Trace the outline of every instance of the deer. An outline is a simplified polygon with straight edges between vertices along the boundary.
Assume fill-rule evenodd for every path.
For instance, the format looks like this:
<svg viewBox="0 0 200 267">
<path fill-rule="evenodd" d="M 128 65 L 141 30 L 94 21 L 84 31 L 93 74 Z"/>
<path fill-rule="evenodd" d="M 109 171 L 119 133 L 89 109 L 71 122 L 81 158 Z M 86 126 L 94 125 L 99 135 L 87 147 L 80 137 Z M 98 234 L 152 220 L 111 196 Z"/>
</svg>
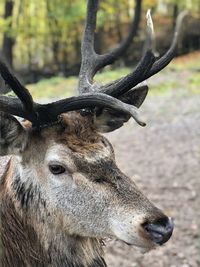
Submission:
<svg viewBox="0 0 200 267">
<path fill-rule="evenodd" d="M 98 6 L 99 0 L 88 0 L 86 15 L 86 20 L 81 49 L 82 57 L 78 87 L 79 95 L 45 104 L 36 103 L 29 92 L 8 68 L 4 62 L 0 60 L 0 73 L 5 82 L 17 97 L 0 95 L 0 156 L 11 155 L 0 183 L 1 224 L 0 228 L 1 240 L 1 266 L 6 267 L 20 266 L 87 267 L 106 267 L 103 250 L 105 238 L 115 238 L 145 251 L 149 251 L 167 242 L 171 237 L 174 226 L 173 220 L 151 202 L 139 189 L 131 178 L 126 176 L 117 166 L 113 147 L 103 133 L 111 132 L 119 128 L 132 117 L 139 125 L 146 126 L 140 118 L 138 110 L 145 99 L 148 92 L 148 86 L 142 82 L 162 70 L 174 57 L 180 33 L 181 24 L 184 16 L 180 14 L 177 19 L 177 23 L 172 43 L 168 51 L 158 59 L 153 52 L 153 24 L 150 12 L 147 13 L 146 49 L 143 56 L 133 71 L 124 77 L 105 85 L 100 85 L 94 81 L 94 76 L 99 70 L 112 63 L 126 50 L 137 31 L 141 9 L 141 0 L 136 0 L 135 16 L 127 38 L 118 46 L 106 54 L 100 55 L 95 51 L 94 44 Z"/>
</svg>

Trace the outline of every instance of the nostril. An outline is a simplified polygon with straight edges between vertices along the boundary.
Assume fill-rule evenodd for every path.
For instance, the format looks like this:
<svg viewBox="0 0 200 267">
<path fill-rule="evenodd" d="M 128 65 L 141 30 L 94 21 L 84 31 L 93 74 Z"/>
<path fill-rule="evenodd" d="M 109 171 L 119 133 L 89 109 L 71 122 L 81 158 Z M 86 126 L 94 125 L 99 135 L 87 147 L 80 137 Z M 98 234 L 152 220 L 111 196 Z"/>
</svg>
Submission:
<svg viewBox="0 0 200 267">
<path fill-rule="evenodd" d="M 153 241 L 158 244 L 161 245 L 168 241 L 172 234 L 174 226 L 172 219 L 166 217 L 150 223 L 146 222 L 143 226 L 145 230 L 152 240 Z"/>
</svg>

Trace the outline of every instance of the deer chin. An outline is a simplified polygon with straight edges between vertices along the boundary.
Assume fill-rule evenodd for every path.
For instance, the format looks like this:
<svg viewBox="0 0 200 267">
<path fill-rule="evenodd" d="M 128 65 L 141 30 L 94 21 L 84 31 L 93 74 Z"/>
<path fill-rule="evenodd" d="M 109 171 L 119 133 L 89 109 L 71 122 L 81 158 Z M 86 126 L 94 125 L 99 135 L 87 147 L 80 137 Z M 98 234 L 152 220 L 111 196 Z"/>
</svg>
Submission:
<svg viewBox="0 0 200 267">
<path fill-rule="evenodd" d="M 145 239 L 141 239 L 137 240 L 139 239 L 135 240 L 137 241 L 130 243 L 125 242 L 127 241 L 121 240 L 129 246 L 133 246 L 137 248 L 141 253 L 146 253 L 152 250 L 157 248 L 158 246 L 157 244 L 150 240 Z"/>
<path fill-rule="evenodd" d="M 128 245 L 128 246 L 132 246 L 137 247 L 140 252 L 143 253 L 149 252 L 150 250 L 154 249 L 159 246 L 158 245 L 148 237 L 149 236 L 145 234 L 140 227 L 133 226 L 131 227 L 127 227 L 127 225 L 123 225 L 114 220 L 113 223 L 113 233 L 116 239 L 121 241 Z"/>
<path fill-rule="evenodd" d="M 138 235 L 137 237 L 128 235 L 124 235 L 123 237 L 117 237 L 117 240 L 119 240 L 125 243 L 126 245 L 135 247 L 142 253 L 146 253 L 158 247 L 158 245 L 152 241 L 147 239 L 142 238 Z"/>
</svg>

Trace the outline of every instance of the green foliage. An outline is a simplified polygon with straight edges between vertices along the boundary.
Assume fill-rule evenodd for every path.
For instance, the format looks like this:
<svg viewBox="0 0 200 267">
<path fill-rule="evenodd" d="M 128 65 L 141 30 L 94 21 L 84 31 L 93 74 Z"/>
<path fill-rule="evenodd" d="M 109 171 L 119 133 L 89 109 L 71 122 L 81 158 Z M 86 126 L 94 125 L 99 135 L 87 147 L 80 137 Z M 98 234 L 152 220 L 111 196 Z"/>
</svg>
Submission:
<svg viewBox="0 0 200 267">
<path fill-rule="evenodd" d="M 198 11 L 199 9 L 199 0 L 164 0 L 166 1 L 162 1 L 169 5 L 174 5 L 174 4 L 178 5 L 179 9 L 185 9 L 193 11 Z"/>
<path fill-rule="evenodd" d="M 69 65 L 80 61 L 80 45 L 85 18 L 86 5 L 86 1 L 76 0 L 14 0 L 14 6 L 13 15 L 5 20 L 4 17 L 5 0 L 0 0 L 0 25 L 1 31 L 0 40 L 4 39 L 2 34 L 7 33 L 7 35 L 15 38 L 14 54 L 15 66 L 20 69 L 29 67 L 29 70 L 41 68 L 50 68 L 58 72 L 60 67 L 64 63 Z M 105 34 L 107 43 L 109 43 L 110 33 L 110 29 L 118 30 L 123 37 L 123 26 L 128 24 L 134 14 L 135 0 L 101 0 L 98 15 L 98 29 L 101 29 Z M 152 8 L 156 11 L 161 2 L 166 7 L 167 13 L 171 16 L 173 4 L 177 4 L 179 9 L 187 8 L 196 11 L 200 9 L 199 0 L 143 0 L 143 13 L 145 13 L 148 8 Z"/>
</svg>

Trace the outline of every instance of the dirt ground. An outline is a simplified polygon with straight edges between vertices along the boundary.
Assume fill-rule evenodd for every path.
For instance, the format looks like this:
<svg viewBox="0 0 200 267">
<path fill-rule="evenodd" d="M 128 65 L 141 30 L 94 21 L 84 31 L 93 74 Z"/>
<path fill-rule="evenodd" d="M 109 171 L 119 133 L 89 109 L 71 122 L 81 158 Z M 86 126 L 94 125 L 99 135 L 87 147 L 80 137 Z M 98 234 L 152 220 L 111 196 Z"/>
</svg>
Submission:
<svg viewBox="0 0 200 267">
<path fill-rule="evenodd" d="M 147 126 L 144 128 L 137 126 L 133 120 L 126 124 L 123 128 L 108 135 L 115 149 L 118 164 L 125 173 L 133 178 L 142 191 L 147 195 L 149 199 L 175 219 L 175 228 L 173 236 L 166 245 L 146 254 L 141 254 L 136 248 L 128 246 L 119 241 L 111 241 L 107 242 L 106 253 L 106 259 L 109 267 L 195 267 L 200 266 L 200 253 L 199 249 L 200 241 L 199 235 L 200 207 L 199 209 L 200 189 L 200 95 L 192 95 L 188 94 L 186 89 L 178 89 L 159 96 L 148 96 L 146 101 L 142 110 L 143 117 L 146 117 Z M 0 159 L 1 173 L 5 162 L 5 158 Z"/>
<path fill-rule="evenodd" d="M 200 210 L 199 205 L 200 193 L 200 95 L 188 95 L 186 89 L 177 89 L 165 95 L 148 97 L 142 110 L 142 114 L 146 116 L 147 126 L 144 128 L 138 127 L 132 120 L 123 128 L 108 135 L 114 146 L 118 164 L 125 173 L 132 177 L 140 188 L 148 197 L 155 204 L 175 219 L 175 229 L 172 237 L 166 245 L 159 248 L 146 254 L 142 254 L 133 247 L 130 247 L 118 241 L 114 241 L 108 242 L 106 254 L 107 262 L 109 267 L 195 267 L 200 266 L 200 241 L 199 234 Z"/>
</svg>

